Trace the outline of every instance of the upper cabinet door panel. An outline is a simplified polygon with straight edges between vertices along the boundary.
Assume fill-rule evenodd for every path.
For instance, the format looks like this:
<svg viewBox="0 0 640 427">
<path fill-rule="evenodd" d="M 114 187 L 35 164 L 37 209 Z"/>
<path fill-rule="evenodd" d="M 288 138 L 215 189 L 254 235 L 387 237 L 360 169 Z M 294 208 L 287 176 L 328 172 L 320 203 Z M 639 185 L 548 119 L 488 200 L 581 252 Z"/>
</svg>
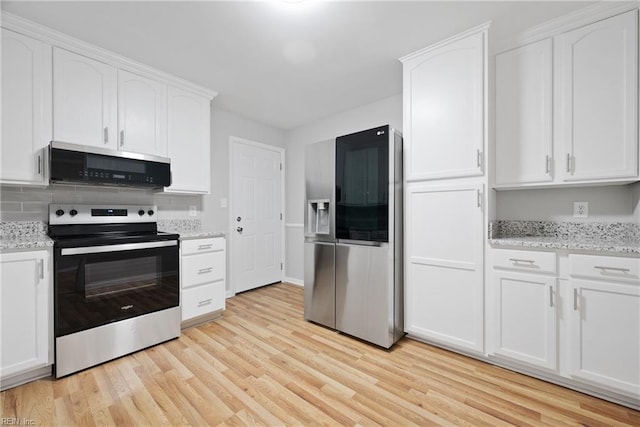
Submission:
<svg viewBox="0 0 640 427">
<path fill-rule="evenodd" d="M 53 140 L 83 145 L 103 147 L 116 149 L 117 72 L 115 68 L 100 62 L 54 47 L 53 58 Z"/>
<path fill-rule="evenodd" d="M 552 116 L 553 112 L 552 55 L 552 39 L 546 39 L 500 54 L 496 56 L 495 73 L 496 97 L 496 146 L 495 150 L 496 168 L 496 186 L 547 182 L 552 180 Z"/>
<path fill-rule="evenodd" d="M 122 70 L 118 70 L 118 121 L 119 133 L 118 137 L 120 150 L 163 156 L 167 156 L 166 133 L 166 94 L 167 88 L 165 84 Z"/>
<path fill-rule="evenodd" d="M 168 86 L 168 155 L 171 159 L 171 164 L 173 184 L 165 190 L 169 192 L 202 193 L 208 194 L 210 190 L 210 99 L 174 87 Z"/>
<path fill-rule="evenodd" d="M 405 109 L 405 131 L 407 138 L 407 152 L 406 163 L 408 180 L 431 179 L 482 175 L 482 154 L 484 142 L 484 74 L 485 55 L 484 42 L 485 32 L 481 32 L 432 50 L 406 61 L 404 65 Z"/>
<path fill-rule="evenodd" d="M 597 22 L 564 34 L 556 38 L 559 50 L 560 76 L 561 110 L 563 122 L 562 135 L 565 151 L 564 167 L 566 181 L 630 178 L 638 177 L 638 136 L 637 132 L 638 112 L 637 106 L 638 86 L 638 52 L 637 10 Z"/>
<path fill-rule="evenodd" d="M 44 184 L 44 153 L 42 149 L 48 144 L 51 138 L 50 105 L 51 82 L 50 75 L 51 60 L 50 47 L 41 42 L 8 30 L 2 29 L 2 72 L 1 89 L 2 97 L 1 134 L 2 148 L 0 180 L 4 183 L 29 184 Z"/>
</svg>

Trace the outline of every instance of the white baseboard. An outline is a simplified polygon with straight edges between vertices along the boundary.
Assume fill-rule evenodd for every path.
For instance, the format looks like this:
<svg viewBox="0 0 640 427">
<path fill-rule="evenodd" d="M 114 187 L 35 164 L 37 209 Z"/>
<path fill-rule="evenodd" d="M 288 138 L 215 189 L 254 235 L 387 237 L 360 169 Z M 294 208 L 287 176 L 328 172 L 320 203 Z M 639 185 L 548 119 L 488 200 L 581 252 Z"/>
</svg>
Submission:
<svg viewBox="0 0 640 427">
<path fill-rule="evenodd" d="M 304 281 L 300 279 L 289 277 L 284 277 L 283 280 L 283 282 L 285 282 L 293 284 L 299 286 L 304 287 Z"/>
</svg>

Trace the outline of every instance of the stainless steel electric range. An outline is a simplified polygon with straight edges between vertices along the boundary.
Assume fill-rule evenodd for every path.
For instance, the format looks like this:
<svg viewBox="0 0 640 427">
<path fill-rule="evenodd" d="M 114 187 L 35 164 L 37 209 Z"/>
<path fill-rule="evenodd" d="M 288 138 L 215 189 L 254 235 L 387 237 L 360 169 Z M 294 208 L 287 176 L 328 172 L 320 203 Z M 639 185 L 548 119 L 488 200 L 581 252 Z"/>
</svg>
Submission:
<svg viewBox="0 0 640 427">
<path fill-rule="evenodd" d="M 49 208 L 49 235 L 54 241 L 54 307 L 55 355 L 54 376 L 58 378 L 180 336 L 179 281 L 179 235 L 157 231 L 157 209 L 153 206 L 61 205 L 51 204 Z"/>
</svg>

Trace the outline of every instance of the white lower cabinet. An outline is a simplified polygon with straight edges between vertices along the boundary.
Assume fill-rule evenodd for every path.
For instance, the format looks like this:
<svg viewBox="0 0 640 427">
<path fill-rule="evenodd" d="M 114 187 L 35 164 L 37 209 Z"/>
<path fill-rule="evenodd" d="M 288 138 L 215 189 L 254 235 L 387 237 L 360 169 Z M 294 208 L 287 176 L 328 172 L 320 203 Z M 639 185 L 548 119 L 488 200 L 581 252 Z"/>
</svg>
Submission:
<svg viewBox="0 0 640 427">
<path fill-rule="evenodd" d="M 33 379 L 28 373 L 50 366 L 53 362 L 51 349 L 53 316 L 52 317 L 52 282 L 50 269 L 51 250 L 34 250 L 0 254 L 1 284 L 0 290 L 1 320 L 0 350 L 1 354 L 0 365 L 0 378 L 3 389 Z"/>
<path fill-rule="evenodd" d="M 182 327 L 188 327 L 218 317 L 225 307 L 225 270 L 226 264 L 225 251 L 226 243 L 223 237 L 186 240 L 181 242 L 181 295 Z"/>
<path fill-rule="evenodd" d="M 406 241 L 405 330 L 412 336 L 468 351 L 481 353 L 484 349 L 483 329 L 484 303 L 484 275 L 482 185 L 477 183 L 459 184 L 434 184 L 412 183 L 407 186 L 405 215 L 406 221 L 405 237 Z"/>
<path fill-rule="evenodd" d="M 495 271 L 492 283 L 492 296 L 489 310 L 493 317 L 490 332 L 490 353 L 537 367 L 553 370 L 557 369 L 557 313 L 556 278 L 530 274 Z"/>
<path fill-rule="evenodd" d="M 568 253 L 564 251 L 545 251 L 491 248 L 490 255 L 492 269 L 487 294 L 487 354 L 496 362 L 577 387 L 604 397 L 640 407 L 640 258 L 634 257 Z"/>
<path fill-rule="evenodd" d="M 569 314 L 571 330 L 571 344 L 570 373 L 572 377 L 640 398 L 640 279 L 638 273 L 640 269 L 640 258 L 626 258 L 580 255 L 569 255 L 572 310 Z"/>
</svg>

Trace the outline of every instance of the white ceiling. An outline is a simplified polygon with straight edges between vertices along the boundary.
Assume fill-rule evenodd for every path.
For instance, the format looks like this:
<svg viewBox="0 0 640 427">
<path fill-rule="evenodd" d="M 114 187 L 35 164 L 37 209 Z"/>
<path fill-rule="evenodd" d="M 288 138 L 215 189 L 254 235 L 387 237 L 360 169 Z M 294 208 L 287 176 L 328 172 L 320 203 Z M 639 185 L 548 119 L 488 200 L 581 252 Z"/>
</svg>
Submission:
<svg viewBox="0 0 640 427">
<path fill-rule="evenodd" d="M 400 93 L 402 84 L 400 57 L 471 27 L 492 19 L 491 36 L 499 39 L 546 20 L 585 6 L 587 2 L 498 1 L 494 2 L 426 1 L 326 1 L 314 0 L 293 4 L 280 1 L 100 1 L 64 2 L 3 1 L 2 9 L 201 85 L 219 92 L 214 105 L 284 130 L 312 122 L 320 118 Z"/>
</svg>

